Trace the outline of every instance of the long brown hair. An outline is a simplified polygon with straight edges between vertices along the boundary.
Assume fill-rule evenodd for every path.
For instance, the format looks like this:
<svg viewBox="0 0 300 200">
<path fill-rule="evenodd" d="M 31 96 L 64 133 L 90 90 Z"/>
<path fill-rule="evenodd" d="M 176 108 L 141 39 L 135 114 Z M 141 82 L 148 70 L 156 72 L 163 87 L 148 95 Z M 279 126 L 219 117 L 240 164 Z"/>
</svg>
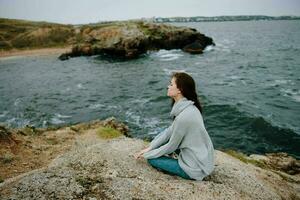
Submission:
<svg viewBox="0 0 300 200">
<path fill-rule="evenodd" d="M 181 72 L 176 72 L 172 74 L 172 78 L 175 78 L 175 82 L 177 86 L 177 87 L 181 92 L 184 97 L 194 102 L 194 104 L 200 112 L 202 115 L 202 109 L 201 104 L 198 98 L 196 91 L 196 87 L 194 79 L 189 75 L 187 73 Z M 173 98 L 172 101 L 172 106 L 173 106 L 175 102 Z"/>
</svg>

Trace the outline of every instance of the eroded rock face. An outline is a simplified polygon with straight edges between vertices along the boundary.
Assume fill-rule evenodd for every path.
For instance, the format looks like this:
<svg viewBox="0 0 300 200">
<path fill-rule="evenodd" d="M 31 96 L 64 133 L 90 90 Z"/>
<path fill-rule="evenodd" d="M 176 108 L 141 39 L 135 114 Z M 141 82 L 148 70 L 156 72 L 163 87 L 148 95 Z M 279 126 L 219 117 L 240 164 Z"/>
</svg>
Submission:
<svg viewBox="0 0 300 200">
<path fill-rule="evenodd" d="M 299 174 L 300 172 L 300 161 L 290 156 L 286 153 L 270 153 L 266 155 L 268 159 L 268 160 L 265 162 L 273 168 L 276 169 L 281 170 L 287 173 L 292 175 Z"/>
<path fill-rule="evenodd" d="M 82 27 L 78 34 L 76 43 L 73 47 L 71 52 L 63 54 L 59 57 L 61 60 L 65 60 L 70 57 L 81 56 L 88 56 L 100 54 L 106 54 L 119 57 L 130 58 L 135 58 L 149 50 L 169 49 L 182 49 L 185 51 L 193 53 L 202 53 L 202 52 L 206 46 L 214 44 L 212 39 L 200 33 L 195 29 L 184 27 L 178 27 L 162 24 L 139 22 L 127 22 L 125 23 L 117 23 L 99 26 L 94 26 Z M 193 45 L 193 50 L 186 45 L 194 44 L 194 43 L 198 45 Z"/>
</svg>

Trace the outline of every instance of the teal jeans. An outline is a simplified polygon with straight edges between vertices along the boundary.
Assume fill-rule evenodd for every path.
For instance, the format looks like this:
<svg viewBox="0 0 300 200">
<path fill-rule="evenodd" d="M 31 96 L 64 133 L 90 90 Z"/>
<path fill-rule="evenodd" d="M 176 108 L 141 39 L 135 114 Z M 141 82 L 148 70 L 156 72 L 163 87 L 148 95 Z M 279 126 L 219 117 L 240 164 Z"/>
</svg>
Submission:
<svg viewBox="0 0 300 200">
<path fill-rule="evenodd" d="M 157 169 L 172 175 L 176 175 L 181 177 L 185 179 L 189 179 L 192 180 L 183 170 L 179 165 L 177 159 L 172 158 L 165 156 L 161 156 L 161 157 L 147 160 L 150 165 Z"/>
</svg>

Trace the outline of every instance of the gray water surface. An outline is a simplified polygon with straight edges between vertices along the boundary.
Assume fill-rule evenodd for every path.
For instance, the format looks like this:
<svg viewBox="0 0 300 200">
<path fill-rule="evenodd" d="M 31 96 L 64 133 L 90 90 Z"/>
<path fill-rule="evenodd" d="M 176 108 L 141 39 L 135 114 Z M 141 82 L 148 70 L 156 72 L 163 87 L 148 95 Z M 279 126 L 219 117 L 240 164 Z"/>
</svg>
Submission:
<svg viewBox="0 0 300 200">
<path fill-rule="evenodd" d="M 207 129 L 217 149 L 235 149 L 248 153 L 260 153 L 284 151 L 298 157 L 300 156 L 300 41 L 300 21 L 247 21 L 239 22 L 179 23 L 174 25 L 193 27 L 214 39 L 216 46 L 207 48 L 203 55 L 191 55 L 178 50 L 150 52 L 135 60 L 118 60 L 100 56 L 73 58 L 67 61 L 59 61 L 56 56 L 36 56 L 5 58 L 0 60 L 0 123 L 15 127 L 22 127 L 28 125 L 39 127 L 58 126 L 114 116 L 129 126 L 133 136 L 140 138 L 152 138 L 171 123 L 169 113 L 171 109 L 170 100 L 166 95 L 170 74 L 174 71 L 185 71 L 193 76 L 197 85 L 197 90 L 204 108 L 204 118 Z"/>
</svg>

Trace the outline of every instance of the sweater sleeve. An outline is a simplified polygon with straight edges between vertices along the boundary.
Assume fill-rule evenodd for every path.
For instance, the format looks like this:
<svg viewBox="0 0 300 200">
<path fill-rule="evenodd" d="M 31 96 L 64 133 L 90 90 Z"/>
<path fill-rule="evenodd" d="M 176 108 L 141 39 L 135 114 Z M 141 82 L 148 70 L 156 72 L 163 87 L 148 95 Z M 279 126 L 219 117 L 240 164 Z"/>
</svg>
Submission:
<svg viewBox="0 0 300 200">
<path fill-rule="evenodd" d="M 179 122 L 175 120 L 173 123 L 174 123 L 174 127 L 172 128 L 172 132 L 170 129 L 171 135 L 169 141 L 165 144 L 159 147 L 160 148 L 153 149 L 143 154 L 144 158 L 148 159 L 155 158 L 159 157 L 163 155 L 172 153 L 173 152 L 177 149 L 181 142 L 186 132 L 186 128 L 183 123 L 179 123 Z"/>
<path fill-rule="evenodd" d="M 169 127 L 167 128 L 159 134 L 151 141 L 150 146 L 151 149 L 155 149 L 166 143 L 169 139 L 171 135 L 171 130 L 170 132 L 171 128 Z"/>
</svg>

